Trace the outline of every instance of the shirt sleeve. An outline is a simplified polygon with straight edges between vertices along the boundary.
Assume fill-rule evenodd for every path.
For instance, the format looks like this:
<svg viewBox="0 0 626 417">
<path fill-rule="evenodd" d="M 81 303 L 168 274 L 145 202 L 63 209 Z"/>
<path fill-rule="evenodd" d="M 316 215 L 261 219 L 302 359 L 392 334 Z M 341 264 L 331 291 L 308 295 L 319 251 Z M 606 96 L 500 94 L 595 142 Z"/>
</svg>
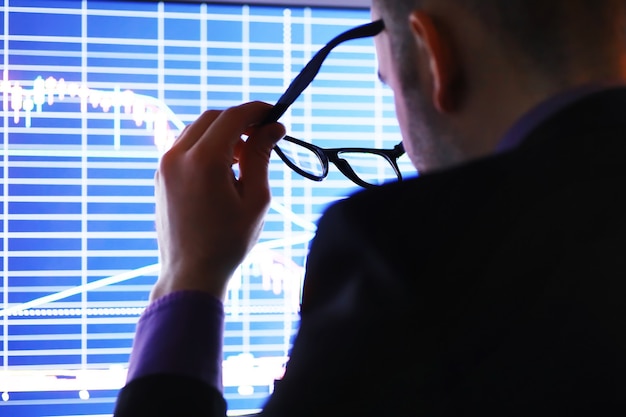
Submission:
<svg viewBox="0 0 626 417">
<path fill-rule="evenodd" d="M 158 374 L 176 374 L 200 379 L 223 393 L 222 376 L 222 366 L 224 319 L 224 308 L 222 302 L 209 294 L 197 291 L 179 291 L 164 296 L 151 303 L 143 313 L 138 322 L 129 363 L 127 383 L 144 376 Z"/>
</svg>

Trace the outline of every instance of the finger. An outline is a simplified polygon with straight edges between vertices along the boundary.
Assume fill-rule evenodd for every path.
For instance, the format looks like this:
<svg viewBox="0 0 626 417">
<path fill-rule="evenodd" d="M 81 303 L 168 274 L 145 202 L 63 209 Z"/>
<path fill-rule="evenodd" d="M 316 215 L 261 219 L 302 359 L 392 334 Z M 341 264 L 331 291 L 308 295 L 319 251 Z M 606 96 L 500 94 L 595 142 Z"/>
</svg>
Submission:
<svg viewBox="0 0 626 417">
<path fill-rule="evenodd" d="M 186 125 L 185 126 L 181 132 L 176 136 L 173 142 L 174 145 L 176 143 L 180 140 L 178 139 L 182 137 L 189 128 L 190 126 L 190 124 Z"/>
<path fill-rule="evenodd" d="M 235 145 L 240 141 L 241 135 L 254 125 L 258 125 L 272 108 L 269 104 L 257 101 L 230 108 L 222 112 L 206 131 L 200 139 L 193 146 L 198 147 L 198 151 L 210 158 L 222 156 L 227 158 L 229 162 L 233 160 L 234 149 Z"/>
<path fill-rule="evenodd" d="M 195 144 L 223 112 L 218 110 L 208 110 L 203 113 L 192 123 L 186 126 L 174 143 L 172 147 L 182 150 L 188 150 Z"/>
<path fill-rule="evenodd" d="M 285 129 L 283 125 L 279 123 L 273 123 L 268 125 L 256 128 L 245 144 L 241 152 L 239 165 L 240 173 L 239 179 L 245 198 L 258 199 L 262 201 L 269 201 L 268 169 L 271 152 L 276 143 L 285 135 Z"/>
</svg>

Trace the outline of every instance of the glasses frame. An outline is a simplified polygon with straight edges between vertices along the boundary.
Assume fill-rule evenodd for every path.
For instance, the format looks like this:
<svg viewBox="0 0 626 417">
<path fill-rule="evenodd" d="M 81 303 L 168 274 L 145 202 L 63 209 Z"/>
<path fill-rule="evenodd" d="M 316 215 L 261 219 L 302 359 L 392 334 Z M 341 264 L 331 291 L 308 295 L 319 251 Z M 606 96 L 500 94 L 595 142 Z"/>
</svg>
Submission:
<svg viewBox="0 0 626 417">
<path fill-rule="evenodd" d="M 325 179 L 329 172 L 329 162 L 332 162 L 340 171 L 345 176 L 353 182 L 361 187 L 368 188 L 377 187 L 377 185 L 363 181 L 354 171 L 349 163 L 339 155 L 343 153 L 364 153 L 377 155 L 384 158 L 392 167 L 399 181 L 402 181 L 402 175 L 396 160 L 405 153 L 402 142 L 398 143 L 393 149 L 383 149 L 352 147 L 342 148 L 323 148 L 286 135 L 282 140 L 290 142 L 303 147 L 309 150 L 316 155 L 321 164 L 323 171 L 321 175 L 315 175 L 302 169 L 288 158 L 277 145 L 274 149 L 286 165 L 302 176 L 314 181 L 321 181 Z"/>
<path fill-rule="evenodd" d="M 381 19 L 356 27 L 338 35 L 317 52 L 291 83 L 287 89 L 278 100 L 262 124 L 266 124 L 276 122 L 296 100 L 311 83 L 318 73 L 324 61 L 332 50 L 341 43 L 351 40 L 375 36 L 384 30 L 384 23 Z M 314 181 L 321 181 L 328 175 L 328 161 L 332 162 L 344 175 L 356 184 L 364 188 L 377 187 L 361 180 L 346 161 L 338 156 L 343 152 L 366 153 L 380 155 L 389 161 L 397 175 L 398 182 L 403 179 L 397 164 L 397 159 L 405 153 L 402 141 L 392 149 L 358 148 L 335 148 L 325 149 L 286 135 L 282 140 L 286 140 L 309 149 L 317 155 L 324 168 L 324 176 L 317 176 L 302 170 L 290 161 L 277 145 L 273 148 L 286 165 L 299 174 Z"/>
</svg>

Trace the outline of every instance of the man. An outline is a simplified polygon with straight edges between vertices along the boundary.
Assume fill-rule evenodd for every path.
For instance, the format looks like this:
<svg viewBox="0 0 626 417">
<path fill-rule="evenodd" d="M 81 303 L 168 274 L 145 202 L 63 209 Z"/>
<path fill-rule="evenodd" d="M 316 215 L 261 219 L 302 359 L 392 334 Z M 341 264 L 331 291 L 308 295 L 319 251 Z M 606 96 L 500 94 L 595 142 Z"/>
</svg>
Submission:
<svg viewBox="0 0 626 417">
<path fill-rule="evenodd" d="M 261 412 L 268 416 L 554 416 L 623 414 L 626 403 L 626 255 L 626 197 L 626 102 L 625 1 L 613 0 L 376 0 L 372 7 L 373 20 L 382 19 L 385 29 L 375 39 L 381 77 L 393 91 L 404 145 L 421 177 L 362 192 L 331 207 L 322 218 L 308 258 L 300 328 L 284 378 Z M 191 125 L 164 157 L 156 177 L 159 239 L 163 268 L 139 327 L 127 383 L 119 397 L 115 416 L 224 416 L 220 377 L 222 306 L 228 279 L 256 240 L 269 199 L 267 168 L 270 150 L 284 133 L 280 124 L 261 124 L 270 108 L 262 103 L 250 103 L 222 112 L 207 112 Z M 230 168 L 238 160 L 242 175 L 235 179 Z M 250 135 L 246 143 L 240 140 L 241 132 Z"/>
</svg>

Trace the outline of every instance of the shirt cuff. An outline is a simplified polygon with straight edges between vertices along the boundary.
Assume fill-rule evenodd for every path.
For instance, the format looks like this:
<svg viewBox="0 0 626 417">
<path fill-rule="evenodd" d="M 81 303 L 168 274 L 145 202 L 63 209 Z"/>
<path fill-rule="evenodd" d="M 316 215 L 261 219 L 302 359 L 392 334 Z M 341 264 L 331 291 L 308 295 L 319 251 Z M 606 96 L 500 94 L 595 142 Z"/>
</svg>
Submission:
<svg viewBox="0 0 626 417">
<path fill-rule="evenodd" d="M 138 323 L 131 353 L 126 383 L 138 378 L 155 374 L 178 374 L 200 379 L 223 393 L 222 374 L 224 319 L 224 308 L 222 302 L 209 294 L 198 291 L 178 291 L 164 296 L 151 303 L 143 313 Z"/>
</svg>

